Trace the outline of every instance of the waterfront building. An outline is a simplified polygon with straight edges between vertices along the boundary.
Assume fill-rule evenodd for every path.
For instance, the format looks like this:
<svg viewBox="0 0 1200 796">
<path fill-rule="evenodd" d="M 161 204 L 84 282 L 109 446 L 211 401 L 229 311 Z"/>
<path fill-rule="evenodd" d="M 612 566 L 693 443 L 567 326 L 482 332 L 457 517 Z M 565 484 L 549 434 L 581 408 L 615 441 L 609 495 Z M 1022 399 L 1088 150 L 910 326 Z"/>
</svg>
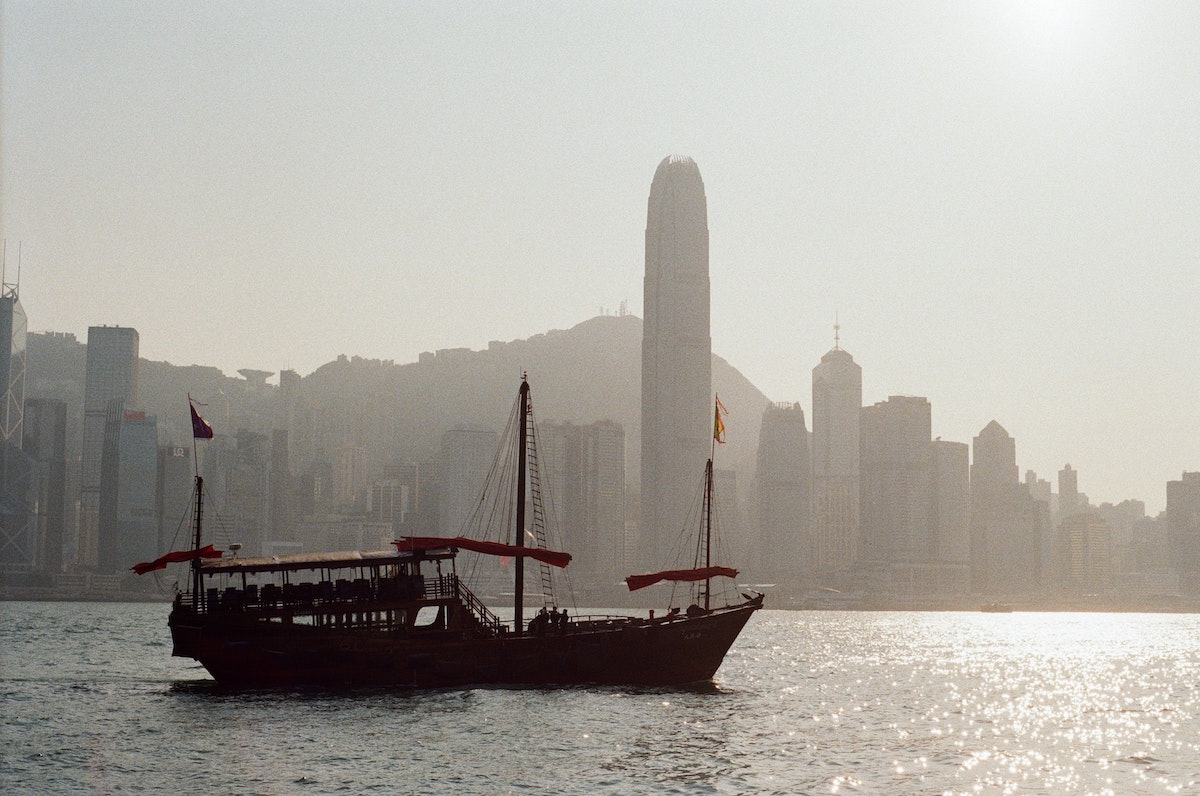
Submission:
<svg viewBox="0 0 1200 796">
<path fill-rule="evenodd" d="M 622 565 L 626 558 L 624 518 L 625 500 L 625 436 L 623 426 L 611 421 L 600 421 L 592 424 L 546 423 L 539 430 L 539 448 L 542 484 L 548 488 L 560 538 L 557 544 L 574 556 L 571 566 L 579 583 L 608 584 L 627 574 Z"/>
<path fill-rule="evenodd" d="M 36 526 L 34 534 L 36 541 L 35 569 L 52 577 L 62 573 L 64 536 L 66 525 L 66 456 L 67 406 L 65 401 L 51 399 L 31 399 L 25 402 L 23 422 L 23 450 L 33 464 L 29 502 Z"/>
<path fill-rule="evenodd" d="M 79 506 L 80 518 L 75 554 L 74 569 L 94 572 L 99 562 L 99 540 L 102 461 L 105 449 L 105 437 L 111 411 L 120 412 L 137 402 L 139 335 L 135 329 L 116 326 L 89 327 L 86 361 Z"/>
<path fill-rule="evenodd" d="M 436 460 L 422 463 L 409 462 L 400 464 L 385 465 L 383 469 L 383 480 L 397 482 L 403 491 L 404 497 L 404 509 L 400 527 L 396 533 L 403 535 L 437 535 L 439 502 L 437 480 L 439 469 Z"/>
<path fill-rule="evenodd" d="M 933 504 L 931 515 L 930 573 L 932 578 L 928 588 L 931 593 L 947 595 L 960 595 L 968 592 L 970 584 L 970 530 L 971 516 L 969 446 L 965 443 L 937 439 L 931 442 L 933 481 L 932 490 Z"/>
<path fill-rule="evenodd" d="M 159 447 L 157 469 L 157 498 L 158 536 L 163 553 L 187 544 L 192 530 L 191 521 L 194 508 L 194 481 L 195 471 L 191 448 L 183 445 L 164 445 Z"/>
<path fill-rule="evenodd" d="M 104 575 L 124 575 L 136 562 L 153 560 L 160 555 L 158 485 L 158 441 L 156 417 L 139 410 L 121 408 L 114 402 L 111 406 L 106 428 L 101 470 L 97 569 Z"/>
<path fill-rule="evenodd" d="M 1084 502 L 1078 490 L 1078 473 L 1068 462 L 1058 474 L 1058 510 L 1056 516 L 1057 523 L 1061 523 L 1062 519 L 1075 514 L 1082 510 Z"/>
<path fill-rule="evenodd" d="M 1069 591 L 1077 595 L 1105 595 L 1112 591 L 1114 581 L 1111 548 L 1111 531 L 1109 525 L 1097 511 L 1087 510 L 1065 517 L 1061 524 L 1062 534 L 1065 545 L 1065 568 L 1063 586 Z"/>
<path fill-rule="evenodd" d="M 236 446 L 231 467 L 228 472 L 226 498 L 232 529 L 231 541 L 242 543 L 242 555 L 255 556 L 263 554 L 268 537 L 267 532 L 268 524 L 270 449 L 267 435 L 239 428 L 236 437 Z"/>
<path fill-rule="evenodd" d="M 761 423 L 756 461 L 755 485 L 758 533 L 759 577 L 789 583 L 808 579 L 816 565 L 815 546 L 811 525 L 811 485 L 809 437 L 802 408 L 796 403 L 776 403 L 766 406 Z"/>
<path fill-rule="evenodd" d="M 812 521 L 811 570 L 820 578 L 836 578 L 848 571 L 858 556 L 860 494 L 860 414 L 862 410 L 862 370 L 850 354 L 840 347 L 835 324 L 835 347 L 824 355 L 812 373 L 812 436 L 811 445 Z"/>
<path fill-rule="evenodd" d="M 709 254 L 706 198 L 699 170 L 692 158 L 671 155 L 659 164 L 652 183 L 648 202 L 645 250 L 644 307 L 642 362 L 640 538 L 645 550 L 643 561 L 670 563 L 666 559 L 673 541 L 684 526 L 712 440 L 712 419 Z"/>
<path fill-rule="evenodd" d="M 970 542 L 971 580 L 973 591 L 988 594 L 1000 593 L 1015 594 L 1036 592 L 1042 585 L 1042 545 L 1036 508 L 1030 492 L 1019 480 L 1015 441 L 1000 424 L 993 420 L 973 439 L 973 461 L 971 467 L 971 537 Z"/>
<path fill-rule="evenodd" d="M 392 527 L 396 536 L 400 535 L 408 509 L 408 487 L 394 479 L 386 478 L 372 484 L 369 496 L 367 515 L 372 522 L 385 523 Z"/>
<path fill-rule="evenodd" d="M 336 448 L 333 466 L 333 478 L 334 504 L 338 511 L 350 510 L 356 506 L 365 481 L 366 451 L 363 446 L 345 444 Z"/>
<path fill-rule="evenodd" d="M 1200 472 L 1184 472 L 1178 481 L 1167 481 L 1165 515 L 1174 563 L 1178 573 L 1180 591 L 1191 596 L 1200 595 Z"/>
<path fill-rule="evenodd" d="M 495 431 L 459 427 L 442 433 L 439 461 L 439 511 L 438 522 L 440 535 L 453 536 L 464 532 L 468 521 L 474 513 L 498 447 L 498 435 Z"/>
<path fill-rule="evenodd" d="M 27 317 L 19 300 L 17 286 L 4 282 L 0 288 L 0 404 L 0 574 L 25 574 L 33 571 L 36 561 L 38 523 L 29 499 L 34 466 L 33 459 L 23 451 L 23 425 L 27 331 Z"/>
<path fill-rule="evenodd" d="M 907 396 L 890 396 L 887 400 L 861 409 L 860 438 L 861 487 L 859 564 L 864 568 L 868 587 L 874 591 L 913 595 L 927 591 L 934 552 L 931 513 L 933 507 L 931 435 L 931 408 L 927 398 Z"/>
<path fill-rule="evenodd" d="M 270 470 L 268 479 L 269 501 L 268 517 L 269 525 L 269 537 L 272 542 L 295 542 L 295 515 L 293 510 L 294 498 L 293 480 L 290 465 L 289 431 L 285 428 L 274 428 L 271 434 Z"/>
</svg>

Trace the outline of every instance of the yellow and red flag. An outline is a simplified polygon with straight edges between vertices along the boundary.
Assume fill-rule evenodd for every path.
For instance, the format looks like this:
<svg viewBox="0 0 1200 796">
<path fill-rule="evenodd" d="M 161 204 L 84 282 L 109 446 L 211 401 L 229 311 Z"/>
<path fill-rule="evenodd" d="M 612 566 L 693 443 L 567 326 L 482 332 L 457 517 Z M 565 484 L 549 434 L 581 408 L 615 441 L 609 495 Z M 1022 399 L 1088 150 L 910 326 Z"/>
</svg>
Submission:
<svg viewBox="0 0 1200 796">
<path fill-rule="evenodd" d="M 725 444 L 725 426 L 722 419 L 722 415 L 727 415 L 728 411 L 716 396 L 714 414 L 714 425 L 713 438 L 719 444 Z"/>
</svg>

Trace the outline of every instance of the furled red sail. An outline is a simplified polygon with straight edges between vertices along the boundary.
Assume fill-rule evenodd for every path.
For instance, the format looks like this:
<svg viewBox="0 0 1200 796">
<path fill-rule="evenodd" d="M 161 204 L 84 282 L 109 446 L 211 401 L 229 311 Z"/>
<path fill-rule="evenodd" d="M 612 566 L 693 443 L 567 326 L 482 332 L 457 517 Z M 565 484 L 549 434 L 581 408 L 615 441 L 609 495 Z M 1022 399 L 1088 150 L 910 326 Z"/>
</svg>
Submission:
<svg viewBox="0 0 1200 796">
<path fill-rule="evenodd" d="M 526 547 L 493 542 L 482 541 L 460 537 L 403 537 L 395 542 L 399 550 L 404 552 L 431 549 L 454 547 L 494 556 L 513 556 L 530 557 L 556 567 L 565 568 L 573 557 L 567 553 L 540 548 Z"/>
<path fill-rule="evenodd" d="M 223 552 L 215 549 L 213 545 L 209 545 L 203 548 L 190 550 L 170 552 L 150 562 L 143 562 L 135 564 L 132 568 L 138 575 L 165 568 L 167 564 L 185 562 L 203 558 L 210 559 L 222 557 Z"/>
<path fill-rule="evenodd" d="M 738 570 L 722 566 L 710 566 L 692 569 L 669 570 L 648 574 L 627 576 L 626 581 L 629 590 L 634 591 L 652 585 L 661 581 L 686 582 L 705 580 L 711 577 L 722 576 L 733 578 L 737 576 Z"/>
</svg>

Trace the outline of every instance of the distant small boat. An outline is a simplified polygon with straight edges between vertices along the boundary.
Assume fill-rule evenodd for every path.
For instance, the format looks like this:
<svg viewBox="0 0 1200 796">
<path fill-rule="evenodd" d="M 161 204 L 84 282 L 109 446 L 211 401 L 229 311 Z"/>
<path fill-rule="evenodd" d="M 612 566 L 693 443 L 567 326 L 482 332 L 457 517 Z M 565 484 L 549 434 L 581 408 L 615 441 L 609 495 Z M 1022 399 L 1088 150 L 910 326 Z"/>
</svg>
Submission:
<svg viewBox="0 0 1200 796">
<path fill-rule="evenodd" d="M 993 602 L 984 604 L 981 608 L 981 611 L 987 613 L 1009 613 L 1013 612 L 1013 606 L 1011 603 Z"/>
</svg>

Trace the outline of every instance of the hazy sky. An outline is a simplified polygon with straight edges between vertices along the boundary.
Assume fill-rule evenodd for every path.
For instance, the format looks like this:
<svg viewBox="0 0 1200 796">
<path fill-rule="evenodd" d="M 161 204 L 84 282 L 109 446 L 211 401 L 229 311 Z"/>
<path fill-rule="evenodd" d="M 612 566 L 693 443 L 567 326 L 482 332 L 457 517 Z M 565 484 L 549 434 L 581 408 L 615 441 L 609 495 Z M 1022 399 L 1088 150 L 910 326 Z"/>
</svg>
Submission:
<svg viewBox="0 0 1200 796">
<path fill-rule="evenodd" d="M 811 369 L 832 345 L 835 312 L 845 347 L 863 367 L 865 403 L 909 393 L 930 398 L 935 436 L 967 442 L 994 418 L 1017 439 L 1018 464 L 1051 478 L 1068 461 L 1093 502 L 1143 498 L 1153 513 L 1165 504 L 1165 481 L 1200 468 L 1200 3 L 1005 2 L 739 3 L 426 3 L 68 2 L 3 0 L 2 221 L 12 282 L 17 241 L 22 245 L 21 295 L 33 329 L 85 333 L 89 324 L 133 325 L 149 359 L 307 373 L 341 353 L 409 362 L 425 349 L 484 346 L 572 325 L 622 303 L 641 316 L 646 201 L 656 164 L 671 152 L 693 156 L 707 185 L 711 247 L 713 347 L 774 400 L 798 400 L 811 411 Z"/>
</svg>

